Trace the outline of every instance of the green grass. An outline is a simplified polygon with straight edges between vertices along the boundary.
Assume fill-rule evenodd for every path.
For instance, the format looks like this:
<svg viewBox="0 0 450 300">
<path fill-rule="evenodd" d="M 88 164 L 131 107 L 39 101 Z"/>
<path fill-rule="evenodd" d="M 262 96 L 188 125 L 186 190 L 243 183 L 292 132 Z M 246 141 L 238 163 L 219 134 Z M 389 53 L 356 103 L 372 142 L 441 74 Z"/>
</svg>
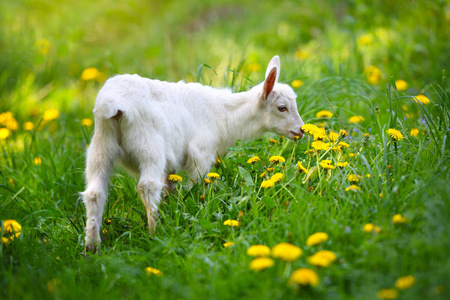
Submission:
<svg viewBox="0 0 450 300">
<path fill-rule="evenodd" d="M 19 124 L 9 137 L 0 141 L 0 221 L 14 219 L 22 225 L 21 237 L 7 244 L 0 244 L 0 297 L 7 299 L 152 298 L 171 299 L 295 299 L 375 299 L 378 290 L 395 287 L 396 278 L 412 274 L 418 281 L 412 288 L 399 291 L 398 299 L 450 299 L 448 280 L 450 240 L 449 103 L 448 85 L 444 69 L 448 68 L 449 5 L 442 1 L 381 4 L 363 1 L 281 1 L 276 3 L 248 1 L 181 2 L 115 1 L 70 1 L 63 4 L 37 0 L 0 3 L 0 113 L 11 111 Z M 263 80 L 264 67 L 275 53 L 281 56 L 281 81 L 289 84 L 295 79 L 301 79 L 305 84 L 297 89 L 299 111 L 304 121 L 314 124 L 326 123 L 326 129 L 336 132 L 344 128 L 352 135 L 343 140 L 351 146 L 339 152 L 321 152 L 322 159 L 350 162 L 347 167 L 307 175 L 299 173 L 296 164 L 300 161 L 311 170 L 317 165 L 317 156 L 304 154 L 313 140 L 306 137 L 296 143 L 270 134 L 253 141 L 237 143 L 213 170 L 221 175 L 217 182 L 207 185 L 199 183 L 190 188 L 185 174 L 183 183 L 161 203 L 157 229 L 154 235 L 148 235 L 144 208 L 135 190 L 137 180 L 118 168 L 112 177 L 102 230 L 103 240 L 100 255 L 84 255 L 85 210 L 79 194 L 84 188 L 84 153 L 94 127 L 82 126 L 81 119 L 93 117 L 91 111 L 102 82 L 81 80 L 83 69 L 95 67 L 109 77 L 117 73 L 135 73 L 168 81 L 187 80 L 241 91 Z M 290 264 L 277 259 L 273 267 L 260 272 L 251 271 L 246 250 L 252 245 L 262 244 L 272 247 L 281 242 L 289 242 L 302 248 L 303 256 Z M 287 284 L 292 271 L 303 267 L 310 268 L 319 274 L 320 284 L 315 287 L 298 287 Z M 332 250 L 338 259 L 328 268 L 315 268 L 306 259 L 320 249 Z M 268 166 L 285 175 L 273 188 L 262 189 L 260 175 Z M 306 238 L 316 232 L 327 232 L 329 240 L 318 246 L 306 247 Z M 372 65 L 381 70 L 381 78 L 371 85 L 363 69 Z M 347 191 L 349 174 L 360 174 L 359 191 Z M 57 108 L 61 116 L 48 122 L 43 122 L 43 112 L 49 108 Z M 405 138 L 395 144 L 386 133 L 391 127 L 400 130 Z M 328 120 L 315 118 L 318 111 L 333 109 L 338 115 Z M 381 233 L 365 233 L 362 228 L 367 222 L 380 226 Z M 411 97 L 425 94 L 432 101 L 426 105 L 416 104 Z M 268 162 L 271 155 L 282 155 L 287 162 L 273 166 Z M 410 85 L 405 91 L 397 91 L 394 81 L 403 78 Z M 408 219 L 406 224 L 393 224 L 392 217 L 399 213 Z M 146 275 L 145 267 L 158 268 L 163 276 Z M 227 219 L 239 220 L 240 226 L 233 228 L 222 224 Z M 356 124 L 349 123 L 349 117 L 360 114 L 365 120 Z M 251 166 L 246 161 L 256 154 L 262 160 Z M 34 124 L 34 130 L 27 131 L 21 128 L 28 120 Z M 370 37 L 370 45 L 358 43 L 360 36 Z M 295 51 L 304 50 L 307 57 L 296 57 Z M 43 51 L 41 39 L 47 40 L 48 51 Z M 416 138 L 409 133 L 412 128 L 420 130 Z M 227 248 L 222 245 L 230 240 L 236 244 Z M 39 156 L 41 164 L 32 163 Z"/>
</svg>

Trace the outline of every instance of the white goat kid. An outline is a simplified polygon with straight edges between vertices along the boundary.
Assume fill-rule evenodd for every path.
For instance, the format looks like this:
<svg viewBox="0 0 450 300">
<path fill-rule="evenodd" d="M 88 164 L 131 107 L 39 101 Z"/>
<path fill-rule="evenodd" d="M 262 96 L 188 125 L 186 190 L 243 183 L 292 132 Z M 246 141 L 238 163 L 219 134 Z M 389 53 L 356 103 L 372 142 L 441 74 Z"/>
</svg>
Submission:
<svg viewBox="0 0 450 300">
<path fill-rule="evenodd" d="M 279 56 L 274 56 L 268 65 L 265 81 L 245 92 L 233 93 L 227 89 L 217 89 L 196 83 L 173 83 L 143 78 L 137 75 L 119 75 L 108 80 L 98 94 L 94 110 L 95 120 L 95 131 L 87 152 L 86 178 L 87 182 L 86 190 L 82 193 L 87 215 L 86 224 L 86 251 L 96 251 L 96 246 L 100 244 L 100 230 L 103 210 L 107 198 L 108 182 L 115 162 L 119 161 L 127 169 L 139 175 L 137 190 L 144 204 L 147 214 L 150 234 L 154 230 L 162 191 L 168 174 L 184 169 L 188 171 L 191 178 L 194 182 L 206 174 L 214 163 L 218 153 L 221 157 L 238 139 L 245 140 L 256 138 L 266 132 L 273 132 L 290 138 L 303 136 L 302 128 L 303 122 L 297 110 L 296 95 L 289 85 L 278 83 L 280 68 Z"/>
</svg>

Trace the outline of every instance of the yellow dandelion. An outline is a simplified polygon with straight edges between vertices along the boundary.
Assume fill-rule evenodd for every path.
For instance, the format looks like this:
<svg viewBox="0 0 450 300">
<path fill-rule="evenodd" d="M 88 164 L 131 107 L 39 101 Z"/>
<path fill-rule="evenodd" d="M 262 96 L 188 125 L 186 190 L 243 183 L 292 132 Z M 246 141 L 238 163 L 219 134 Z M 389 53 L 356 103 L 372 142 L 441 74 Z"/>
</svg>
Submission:
<svg viewBox="0 0 450 300">
<path fill-rule="evenodd" d="M 349 118 L 349 122 L 352 123 L 358 123 L 364 121 L 365 119 L 364 117 L 357 115 L 359 116 L 353 116 Z"/>
<path fill-rule="evenodd" d="M 34 126 L 35 125 L 31 122 L 25 122 L 23 126 L 23 129 L 27 131 L 29 131 L 33 130 Z"/>
<path fill-rule="evenodd" d="M 89 67 L 84 70 L 81 75 L 81 80 L 86 81 L 99 79 L 102 75 L 100 71 L 97 68 L 93 67 Z"/>
<path fill-rule="evenodd" d="M 395 83 L 396 86 L 398 91 L 403 91 L 407 90 L 408 86 L 408 84 L 405 80 L 399 79 L 400 80 L 396 80 Z"/>
<path fill-rule="evenodd" d="M 328 234 L 327 234 L 323 232 L 317 232 L 308 237 L 307 242 L 306 240 L 306 245 L 310 247 L 311 246 L 317 245 L 328 240 Z"/>
<path fill-rule="evenodd" d="M 271 144 L 275 144 L 278 142 L 274 139 L 269 139 L 269 140 Z"/>
<path fill-rule="evenodd" d="M 342 129 L 339 131 L 339 136 L 343 138 L 347 137 L 348 135 L 347 131 Z"/>
<path fill-rule="evenodd" d="M 316 150 L 314 149 L 309 149 L 305 151 L 304 154 L 312 154 L 316 153 Z"/>
<path fill-rule="evenodd" d="M 336 260 L 337 257 L 336 254 L 331 251 L 327 250 L 317 251 L 313 256 L 308 257 L 307 261 L 311 264 L 318 267 L 327 267 Z"/>
<path fill-rule="evenodd" d="M 395 214 L 392 218 L 393 225 L 394 224 L 403 224 L 407 222 L 407 219 L 400 214 Z"/>
<path fill-rule="evenodd" d="M 216 180 L 221 176 L 217 173 L 211 172 L 207 174 L 208 177 L 214 180 Z"/>
<path fill-rule="evenodd" d="M 372 233 L 374 230 L 374 225 L 372 223 L 368 223 L 363 226 L 363 231 L 367 233 Z"/>
<path fill-rule="evenodd" d="M 207 178 L 204 178 L 204 183 L 207 185 L 211 183 L 211 180 Z"/>
<path fill-rule="evenodd" d="M 333 113 L 329 111 L 325 110 L 322 110 L 316 113 L 316 118 L 331 118 L 333 115 Z"/>
<path fill-rule="evenodd" d="M 377 225 L 375 225 L 374 228 L 374 232 L 378 234 L 381 232 L 381 228 Z"/>
<path fill-rule="evenodd" d="M 382 299 L 394 299 L 398 297 L 398 291 L 395 289 L 382 289 L 377 292 L 377 298 Z"/>
<path fill-rule="evenodd" d="M 279 181 L 283 178 L 283 174 L 281 173 L 277 173 L 273 175 L 272 175 L 270 179 L 271 181 L 275 182 L 275 183 Z"/>
<path fill-rule="evenodd" d="M 418 95 L 414 97 L 413 100 L 414 101 L 417 103 L 419 103 L 419 102 L 426 105 L 427 104 L 431 103 L 430 102 L 429 98 L 424 95 Z"/>
<path fill-rule="evenodd" d="M 391 128 L 389 130 L 388 128 L 388 132 L 387 130 L 389 136 L 395 141 L 399 141 L 403 140 L 404 137 L 403 136 L 401 132 L 395 129 Z"/>
<path fill-rule="evenodd" d="M 84 126 L 89 127 L 93 125 L 93 120 L 89 118 L 85 118 L 81 120 L 81 125 Z"/>
<path fill-rule="evenodd" d="M 254 271 L 260 271 L 271 267 L 274 265 L 274 261 L 270 258 L 266 257 L 259 257 L 252 260 L 249 265 L 250 269 Z"/>
<path fill-rule="evenodd" d="M 372 40 L 370 36 L 366 35 L 361 35 L 363 36 L 360 36 L 357 40 L 358 45 L 366 46 L 372 44 Z"/>
<path fill-rule="evenodd" d="M 229 241 L 231 242 L 227 242 L 223 244 L 223 247 L 226 248 L 231 246 L 235 244 L 236 243 Z"/>
<path fill-rule="evenodd" d="M 311 124 L 307 123 L 308 124 L 304 124 L 301 129 L 305 132 L 304 133 L 311 135 L 315 135 L 313 134 L 320 131 L 320 129 L 315 125 Z"/>
<path fill-rule="evenodd" d="M 351 146 L 347 143 L 342 141 L 340 141 L 338 145 L 340 145 L 338 146 L 344 148 L 348 148 Z"/>
<path fill-rule="evenodd" d="M 168 180 L 172 182 L 182 182 L 182 180 L 183 180 L 181 176 L 175 174 L 171 174 L 168 176 Z"/>
<path fill-rule="evenodd" d="M 272 256 L 275 258 L 279 258 L 285 261 L 295 261 L 301 256 L 303 252 L 302 249 L 295 245 L 288 243 L 280 243 L 273 247 L 272 252 Z"/>
<path fill-rule="evenodd" d="M 304 82 L 298 79 L 294 80 L 293 80 L 291 84 L 291 86 L 295 89 L 297 89 L 304 85 Z"/>
<path fill-rule="evenodd" d="M 162 276 L 162 272 L 159 270 L 155 268 L 149 267 L 148 267 L 144 269 L 146 270 L 145 271 L 147 275 L 153 275 Z"/>
<path fill-rule="evenodd" d="M 224 221 L 223 224 L 224 225 L 226 226 L 237 227 L 239 226 L 239 221 L 235 220 L 227 219 L 229 220 Z"/>
<path fill-rule="evenodd" d="M 257 63 L 252 63 L 248 65 L 247 68 L 249 72 L 257 72 L 261 70 L 261 65 Z"/>
<path fill-rule="evenodd" d="M 271 156 L 269 159 L 269 160 L 271 163 L 275 163 L 275 164 L 280 162 L 283 163 L 285 162 L 285 158 L 281 156 Z"/>
<path fill-rule="evenodd" d="M 382 73 L 380 69 L 374 66 L 369 66 L 364 69 L 364 73 L 366 74 L 367 80 L 370 84 L 374 85 L 379 83 L 381 79 L 382 75 Z"/>
<path fill-rule="evenodd" d="M 261 183 L 261 187 L 266 189 L 269 188 L 273 187 L 275 184 L 275 182 L 271 180 L 265 180 Z"/>
<path fill-rule="evenodd" d="M 4 140 L 10 136 L 10 130 L 7 128 L 0 128 L 0 140 Z"/>
<path fill-rule="evenodd" d="M 256 257 L 269 256 L 270 256 L 271 251 L 269 247 L 265 245 L 253 245 L 247 249 L 247 255 Z"/>
<path fill-rule="evenodd" d="M 414 276 L 410 275 L 406 276 L 404 276 L 397 279 L 395 284 L 396 288 L 401 289 L 407 289 L 411 287 L 416 284 L 416 279 Z"/>
<path fill-rule="evenodd" d="M 42 161 L 41 157 L 35 157 L 33 161 L 33 164 L 36 165 L 41 165 Z"/>
<path fill-rule="evenodd" d="M 262 178 L 266 176 L 267 172 L 265 171 L 262 173 L 261 173 L 260 177 Z"/>
<path fill-rule="evenodd" d="M 266 168 L 266 171 L 269 172 L 273 172 L 274 170 L 274 168 L 272 167 Z"/>
<path fill-rule="evenodd" d="M 366 174 L 365 176 L 366 178 L 370 178 L 372 176 L 370 174 Z"/>
<path fill-rule="evenodd" d="M 8 234 L 12 234 L 19 233 L 21 232 L 22 226 L 15 220 L 11 219 L 9 220 L 5 220 L 3 223 L 3 231 Z"/>
<path fill-rule="evenodd" d="M 303 50 L 299 50 L 295 51 L 295 57 L 300 60 L 306 59 L 308 57 L 308 53 L 307 51 L 302 49 Z"/>
<path fill-rule="evenodd" d="M 334 142 L 339 138 L 339 134 L 333 131 L 330 131 L 329 135 L 328 136 L 329 140 L 333 142 Z"/>
<path fill-rule="evenodd" d="M 348 164 L 348 162 L 338 162 L 337 165 L 338 167 L 343 168 L 347 166 Z"/>
<path fill-rule="evenodd" d="M 258 156 L 254 156 L 252 157 L 249 159 L 248 159 L 247 163 L 251 164 L 255 164 L 255 163 L 260 161 L 260 158 Z"/>
<path fill-rule="evenodd" d="M 309 286 L 307 285 L 314 287 L 318 285 L 319 284 L 319 280 L 318 276 L 315 271 L 312 270 L 307 268 L 302 268 L 295 270 L 291 275 L 289 280 L 289 284 L 299 284 L 305 286 Z"/>
<path fill-rule="evenodd" d="M 417 137 L 418 133 L 419 135 L 419 130 L 417 128 L 413 128 L 412 130 L 411 128 L 410 135 L 410 136 L 415 137 Z"/>
<path fill-rule="evenodd" d="M 305 168 L 299 160 L 297 164 L 297 165 L 300 171 L 306 173 L 308 173 L 308 169 Z"/>
<path fill-rule="evenodd" d="M 54 108 L 51 108 L 44 111 L 43 118 L 44 121 L 50 121 L 58 118 L 60 114 L 58 110 Z"/>
<path fill-rule="evenodd" d="M 356 156 L 356 154 L 354 153 L 349 153 L 349 156 L 350 158 Z"/>
<path fill-rule="evenodd" d="M 324 161 L 319 162 L 319 165 L 324 169 L 335 169 L 335 166 L 331 165 L 331 161 L 327 160 L 322 160 Z"/>
<path fill-rule="evenodd" d="M 361 190 L 361 188 L 359 186 L 355 185 L 350 185 L 349 187 L 345 188 L 345 191 L 351 191 L 356 192 Z"/>
<path fill-rule="evenodd" d="M 349 174 L 347 177 L 348 181 L 353 182 L 359 182 L 360 180 L 359 181 L 359 176 L 354 174 Z"/>
</svg>

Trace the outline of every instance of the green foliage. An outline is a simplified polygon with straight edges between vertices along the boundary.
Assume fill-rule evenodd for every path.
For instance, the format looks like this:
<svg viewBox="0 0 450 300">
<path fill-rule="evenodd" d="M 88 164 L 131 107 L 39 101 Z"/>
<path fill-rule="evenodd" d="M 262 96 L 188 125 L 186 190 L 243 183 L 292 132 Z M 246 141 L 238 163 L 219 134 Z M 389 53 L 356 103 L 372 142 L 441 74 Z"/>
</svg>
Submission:
<svg viewBox="0 0 450 300">
<path fill-rule="evenodd" d="M 15 220 L 23 226 L 19 237 L 0 243 L 0 298 L 32 298 L 45 299 L 118 298 L 207 299 L 211 298 L 312 299 L 374 299 L 379 290 L 394 287 L 397 278 L 411 274 L 418 280 L 415 286 L 399 292 L 399 299 L 448 299 L 449 246 L 449 163 L 450 123 L 448 86 L 445 70 L 448 64 L 449 6 L 445 1 L 386 2 L 374 1 L 154 1 L 20 1 L 0 2 L 0 131 L 0 164 L 0 221 Z M 298 79 L 304 84 L 296 88 L 299 112 L 305 122 L 324 126 L 326 135 L 344 128 L 350 136 L 342 139 L 350 147 L 333 150 L 334 141 L 318 153 L 306 154 L 315 138 L 308 136 L 296 142 L 270 135 L 245 143 L 238 141 L 213 169 L 221 177 L 208 184 L 201 182 L 189 187 L 187 178 L 162 202 L 156 233 L 149 236 L 144 208 L 135 190 L 136 180 L 118 167 L 111 180 L 102 229 L 101 254 L 84 256 L 84 208 L 79 195 L 84 185 L 84 152 L 94 129 L 89 120 L 96 94 L 106 78 L 118 73 L 134 73 L 163 80 L 187 80 L 242 91 L 263 80 L 265 65 L 274 54 L 280 54 L 282 66 L 281 80 L 289 84 Z M 258 243 L 272 247 L 285 241 L 303 248 L 303 255 L 291 264 L 277 259 L 274 266 L 260 272 L 250 270 L 247 248 Z M 321 280 L 317 287 L 289 286 L 291 272 L 304 267 L 314 270 Z M 313 267 L 306 258 L 323 249 L 334 251 L 338 259 L 327 268 Z M 318 246 L 306 246 L 306 238 L 316 232 L 326 232 L 330 239 Z M 267 190 L 260 185 L 277 172 L 284 177 Z M 394 142 L 386 130 L 398 129 L 404 138 Z M 286 163 L 273 164 L 268 159 L 274 155 L 284 156 Z M 337 113 L 330 118 L 316 117 L 320 109 Z M 392 217 L 400 213 L 408 222 L 394 225 Z M 364 232 L 367 222 L 379 227 L 382 231 Z M 227 219 L 240 220 L 237 228 L 222 224 Z M 319 166 L 324 159 L 331 159 L 332 171 Z M 148 266 L 162 271 L 162 276 L 145 273 Z M 418 94 L 428 97 L 429 105 L 414 100 Z M 296 162 L 301 161 L 310 173 L 301 173 Z M 363 116 L 362 122 L 350 123 L 351 116 Z M 262 160 L 250 165 L 247 160 L 256 155 Z M 404 90 L 397 79 L 404 79 L 409 86 Z M 1 236 L 11 237 L 2 224 Z M 358 182 L 349 182 L 348 175 L 356 175 Z M 337 167 L 337 162 L 348 162 L 347 167 Z M 225 249 L 225 242 L 235 242 Z"/>
</svg>

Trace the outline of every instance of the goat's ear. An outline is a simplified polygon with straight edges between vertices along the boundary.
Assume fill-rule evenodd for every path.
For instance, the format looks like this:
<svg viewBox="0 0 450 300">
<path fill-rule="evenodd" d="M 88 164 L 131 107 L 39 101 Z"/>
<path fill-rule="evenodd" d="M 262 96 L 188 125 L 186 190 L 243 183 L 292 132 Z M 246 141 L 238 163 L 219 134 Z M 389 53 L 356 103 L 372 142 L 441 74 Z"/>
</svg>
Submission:
<svg viewBox="0 0 450 300">
<path fill-rule="evenodd" d="M 278 55 L 275 55 L 271 60 L 268 65 L 265 75 L 266 79 L 268 78 L 269 74 L 272 70 L 275 66 L 277 70 L 276 73 L 276 78 L 275 82 L 278 82 L 280 71 L 280 59 Z"/>
<path fill-rule="evenodd" d="M 267 100 L 269 96 L 272 91 L 277 80 L 277 72 L 278 72 L 276 67 L 273 67 L 270 71 L 266 76 L 263 87 L 263 91 L 262 96 L 263 100 Z"/>
</svg>

